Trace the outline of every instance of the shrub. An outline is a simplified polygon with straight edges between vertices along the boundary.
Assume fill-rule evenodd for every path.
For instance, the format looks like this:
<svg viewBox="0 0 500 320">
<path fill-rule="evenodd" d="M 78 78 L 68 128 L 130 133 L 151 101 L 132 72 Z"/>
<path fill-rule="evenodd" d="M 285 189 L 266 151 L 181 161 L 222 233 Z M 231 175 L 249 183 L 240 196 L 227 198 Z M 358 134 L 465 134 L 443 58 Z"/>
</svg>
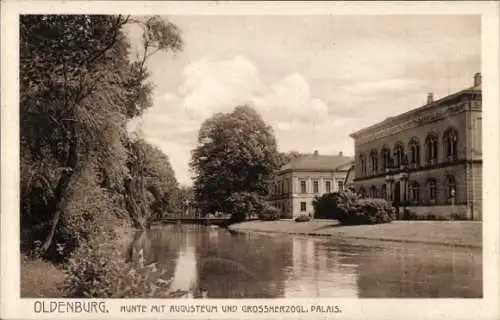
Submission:
<svg viewBox="0 0 500 320">
<path fill-rule="evenodd" d="M 342 204 L 343 211 L 337 219 L 343 224 L 353 225 L 364 224 L 386 223 L 392 221 L 395 217 L 394 209 L 390 203 L 383 199 L 377 199 L 366 198 L 362 199 L 357 199 L 351 202 L 346 202 Z"/>
<path fill-rule="evenodd" d="M 325 193 L 321 197 L 317 197 L 313 200 L 314 214 L 315 218 L 330 219 L 336 219 L 339 214 L 339 209 L 338 205 L 339 199 L 339 193 Z"/>
<path fill-rule="evenodd" d="M 96 238 L 84 243 L 74 251 L 67 263 L 65 284 L 63 289 L 65 296 L 72 298 L 140 298 L 157 297 L 164 298 L 169 297 L 173 294 L 169 289 L 170 281 L 160 278 L 165 274 L 165 270 L 157 270 L 155 264 L 144 266 L 140 262 L 135 265 L 126 261 L 124 255 L 115 247 L 113 234 L 103 234 Z"/>
<path fill-rule="evenodd" d="M 310 221 L 310 217 L 307 215 L 298 215 L 300 216 L 296 217 L 294 221 L 297 222 L 306 222 Z"/>
<path fill-rule="evenodd" d="M 225 206 L 231 211 L 231 223 L 241 222 L 250 217 L 255 216 L 262 217 L 267 220 L 275 220 L 279 219 L 279 210 L 268 203 L 263 197 L 256 193 L 244 192 L 233 193 L 232 195 L 225 200 Z"/>
<path fill-rule="evenodd" d="M 267 203 L 263 205 L 262 212 L 258 214 L 258 216 L 260 220 L 269 221 L 279 220 L 280 218 L 280 212 L 277 208 Z"/>
</svg>

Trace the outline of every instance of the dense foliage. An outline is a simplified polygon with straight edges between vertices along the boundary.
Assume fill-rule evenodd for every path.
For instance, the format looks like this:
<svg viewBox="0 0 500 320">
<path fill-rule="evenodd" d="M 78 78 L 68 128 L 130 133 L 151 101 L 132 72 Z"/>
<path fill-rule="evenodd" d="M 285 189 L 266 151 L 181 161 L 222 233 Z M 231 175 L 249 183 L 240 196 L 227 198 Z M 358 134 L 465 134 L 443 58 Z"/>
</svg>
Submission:
<svg viewBox="0 0 500 320">
<path fill-rule="evenodd" d="M 227 114 L 217 113 L 203 123 L 200 129 L 198 139 L 198 146 L 192 153 L 191 167 L 195 173 L 194 188 L 194 194 L 197 205 L 203 214 L 218 212 L 230 213 L 234 222 L 241 221 L 254 212 L 258 213 L 259 208 L 265 205 L 266 199 L 269 193 L 270 184 L 279 165 L 279 157 L 276 146 L 276 141 L 272 130 L 252 108 L 245 106 L 236 107 L 233 112 Z"/>
<path fill-rule="evenodd" d="M 258 218 L 261 220 L 266 221 L 270 221 L 279 220 L 280 218 L 280 210 L 275 207 L 269 204 L 266 204 L 260 213 L 258 213 Z"/>
<path fill-rule="evenodd" d="M 171 281 L 165 277 L 166 269 L 159 270 L 154 263 L 146 266 L 142 260 L 137 259 L 131 263 L 125 257 L 114 245 L 114 235 L 110 233 L 101 233 L 98 237 L 85 243 L 76 250 L 67 263 L 65 285 L 63 289 L 65 297 L 78 298 L 165 298 L 172 297 L 176 293 L 170 291 L 169 286 Z"/>
<path fill-rule="evenodd" d="M 160 218 L 165 211 L 169 209 L 169 201 L 173 194 L 177 192 L 178 187 L 174 172 L 170 164 L 168 157 L 157 148 L 147 144 L 143 139 L 129 142 L 130 154 L 128 164 L 129 174 L 125 180 L 126 202 L 126 207 L 134 224 L 137 228 L 144 229 L 148 227 L 153 219 Z"/>
<path fill-rule="evenodd" d="M 133 195 L 145 195 L 146 189 L 154 196 L 146 201 L 135 202 L 144 209 L 159 205 L 176 186 L 175 177 L 169 171 L 168 158 L 157 151 L 144 153 L 144 157 L 137 157 L 137 143 L 130 140 L 126 130 L 126 122 L 151 106 L 151 84 L 147 82 L 146 60 L 158 50 L 179 50 L 182 44 L 178 29 L 169 22 L 158 17 L 140 18 L 106 15 L 23 15 L 20 19 L 20 89 L 21 237 L 23 249 L 30 250 L 35 242 L 41 243 L 40 253 L 46 257 L 68 256 L 75 248 L 94 237 L 107 227 L 131 217 L 137 227 L 144 227 L 151 214 L 132 210 L 128 204 L 133 197 L 127 190 L 131 180 L 143 190 Z M 126 24 L 138 25 L 143 31 L 142 53 L 133 61 L 129 52 L 130 45 L 123 30 Z M 168 182 L 156 180 L 169 176 Z M 149 176 L 136 173 L 148 171 Z"/>
<path fill-rule="evenodd" d="M 285 165 L 296 159 L 297 159 L 303 156 L 304 155 L 296 151 L 291 151 L 289 152 L 283 152 L 279 153 L 280 161 L 280 168 Z"/>
<path fill-rule="evenodd" d="M 317 197 L 313 200 L 314 216 L 315 218 L 324 219 L 338 219 L 339 215 L 341 214 L 341 210 L 338 205 L 339 197 L 339 193 L 326 193 L 321 196 Z"/>
<path fill-rule="evenodd" d="M 296 222 L 306 222 L 310 221 L 310 217 L 307 215 L 303 214 L 298 216 L 293 220 Z"/>
<path fill-rule="evenodd" d="M 395 218 L 395 212 L 390 202 L 383 199 L 358 198 L 356 194 L 349 191 L 344 192 L 325 194 L 313 201 L 313 205 L 315 210 L 315 216 L 318 217 L 338 220 L 343 224 L 370 224 L 390 222 Z"/>
</svg>

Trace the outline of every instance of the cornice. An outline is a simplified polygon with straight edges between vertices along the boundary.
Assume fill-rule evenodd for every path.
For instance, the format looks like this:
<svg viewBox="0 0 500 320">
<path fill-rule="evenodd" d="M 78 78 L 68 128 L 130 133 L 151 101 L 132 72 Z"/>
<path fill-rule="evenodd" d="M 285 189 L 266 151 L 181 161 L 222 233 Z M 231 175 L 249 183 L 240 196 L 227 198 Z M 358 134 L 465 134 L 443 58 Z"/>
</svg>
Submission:
<svg viewBox="0 0 500 320">
<path fill-rule="evenodd" d="M 470 110 L 481 111 L 481 101 L 475 101 L 463 100 L 457 103 L 444 105 L 438 105 L 431 109 L 423 110 L 406 115 L 404 118 L 400 118 L 395 121 L 366 132 L 360 135 L 355 138 L 355 145 L 362 145 L 385 137 L 394 135 L 412 128 L 420 127 L 426 124 L 437 122 L 445 119 L 451 116 Z"/>
<path fill-rule="evenodd" d="M 378 132 L 382 129 L 389 127 L 397 126 L 398 123 L 410 121 L 415 116 L 434 112 L 438 109 L 453 107 L 455 105 L 460 105 L 464 103 L 468 104 L 468 109 L 473 110 L 481 110 L 481 106 L 482 92 L 475 88 L 469 88 L 447 96 L 434 102 L 398 115 L 387 119 L 352 133 L 349 136 L 356 140 L 373 134 Z"/>
</svg>

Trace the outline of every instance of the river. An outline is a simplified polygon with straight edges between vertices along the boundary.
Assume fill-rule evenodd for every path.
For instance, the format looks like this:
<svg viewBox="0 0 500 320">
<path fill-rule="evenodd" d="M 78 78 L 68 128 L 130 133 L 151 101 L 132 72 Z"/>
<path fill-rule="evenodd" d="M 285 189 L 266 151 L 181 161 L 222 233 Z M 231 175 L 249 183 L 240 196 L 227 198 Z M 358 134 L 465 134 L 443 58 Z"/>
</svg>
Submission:
<svg viewBox="0 0 500 320">
<path fill-rule="evenodd" d="M 330 239 L 321 237 L 257 234 L 233 234 L 225 229 L 198 225 L 165 225 L 156 227 L 136 238 L 133 245 L 144 249 L 146 263 L 156 262 L 159 266 L 167 269 L 167 277 L 172 278 L 172 290 L 206 291 L 208 298 L 327 298 L 332 297 L 347 298 L 351 297 L 368 298 L 482 298 L 482 253 L 480 249 L 473 249 L 416 244 L 408 244 L 392 242 Z"/>
</svg>

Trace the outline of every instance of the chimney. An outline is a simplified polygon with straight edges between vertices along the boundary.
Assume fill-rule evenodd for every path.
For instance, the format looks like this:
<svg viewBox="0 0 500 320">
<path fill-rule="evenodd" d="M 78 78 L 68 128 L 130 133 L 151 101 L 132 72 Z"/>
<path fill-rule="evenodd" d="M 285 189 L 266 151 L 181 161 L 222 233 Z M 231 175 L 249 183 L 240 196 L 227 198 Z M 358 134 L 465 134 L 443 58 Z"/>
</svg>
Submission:
<svg viewBox="0 0 500 320">
<path fill-rule="evenodd" d="M 316 156 L 318 155 L 318 151 L 316 149 L 314 152 L 315 157 Z"/>
<path fill-rule="evenodd" d="M 433 93 L 428 93 L 427 98 L 427 104 L 429 104 L 433 102 L 434 101 L 433 97 Z"/>
<path fill-rule="evenodd" d="M 478 86 L 481 85 L 482 79 L 481 73 L 476 73 L 474 76 L 474 86 Z"/>
<path fill-rule="evenodd" d="M 341 150 L 338 154 L 338 156 L 342 157 L 343 156 L 343 152 Z"/>
</svg>

